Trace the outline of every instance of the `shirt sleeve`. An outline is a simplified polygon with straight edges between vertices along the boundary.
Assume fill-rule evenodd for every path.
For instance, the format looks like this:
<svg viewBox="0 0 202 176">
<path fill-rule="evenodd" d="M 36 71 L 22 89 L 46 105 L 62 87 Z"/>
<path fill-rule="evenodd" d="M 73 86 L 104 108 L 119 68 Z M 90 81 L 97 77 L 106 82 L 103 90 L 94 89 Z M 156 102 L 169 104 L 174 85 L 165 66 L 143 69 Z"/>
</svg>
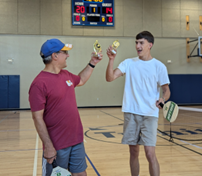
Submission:
<svg viewBox="0 0 202 176">
<path fill-rule="evenodd" d="M 79 83 L 80 81 L 80 76 L 76 75 L 73 74 L 69 72 L 70 75 L 73 81 L 73 84 L 75 88 Z"/>
<path fill-rule="evenodd" d="M 126 73 L 127 67 L 128 59 L 125 60 L 118 65 L 120 66 L 116 67 L 120 69 L 120 70 L 123 74 Z"/>
<path fill-rule="evenodd" d="M 33 112 L 41 110 L 45 108 L 46 100 L 46 96 L 43 88 L 40 87 L 36 85 L 31 85 L 29 92 L 29 100 L 32 113 Z"/>
<path fill-rule="evenodd" d="M 161 86 L 166 84 L 170 84 L 170 81 L 168 75 L 167 69 L 165 65 L 162 65 L 162 66 L 158 75 L 158 84 Z"/>
</svg>

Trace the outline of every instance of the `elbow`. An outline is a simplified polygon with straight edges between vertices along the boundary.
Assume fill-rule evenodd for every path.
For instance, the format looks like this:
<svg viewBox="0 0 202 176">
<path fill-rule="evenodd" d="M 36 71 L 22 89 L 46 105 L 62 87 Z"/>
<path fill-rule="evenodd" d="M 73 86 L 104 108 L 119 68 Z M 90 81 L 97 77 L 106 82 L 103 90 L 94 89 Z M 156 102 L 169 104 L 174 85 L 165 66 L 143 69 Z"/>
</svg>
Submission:
<svg viewBox="0 0 202 176">
<path fill-rule="evenodd" d="M 76 86 L 80 87 L 78 86 L 83 86 L 85 83 L 83 81 L 79 81 L 81 82 Z"/>
<path fill-rule="evenodd" d="M 110 76 L 106 74 L 106 80 L 107 82 L 111 82 L 115 79 L 114 78 L 113 76 Z"/>
<path fill-rule="evenodd" d="M 106 81 L 108 82 L 112 82 L 114 80 L 106 77 Z"/>
</svg>

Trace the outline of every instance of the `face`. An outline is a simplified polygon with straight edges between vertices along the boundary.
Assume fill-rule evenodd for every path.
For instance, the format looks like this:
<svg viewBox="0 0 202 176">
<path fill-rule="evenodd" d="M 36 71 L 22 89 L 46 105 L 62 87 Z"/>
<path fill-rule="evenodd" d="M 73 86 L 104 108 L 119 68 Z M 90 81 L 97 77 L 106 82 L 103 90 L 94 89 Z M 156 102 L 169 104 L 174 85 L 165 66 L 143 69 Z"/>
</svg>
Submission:
<svg viewBox="0 0 202 176">
<path fill-rule="evenodd" d="M 136 40 L 136 49 L 139 57 L 143 57 L 148 55 L 149 53 L 150 55 L 150 50 L 153 44 L 148 42 L 147 40 L 143 38 L 144 39 L 140 39 Z"/>
<path fill-rule="evenodd" d="M 59 51 L 57 54 L 56 52 L 57 56 L 57 61 L 60 68 L 64 68 L 67 67 L 66 60 L 69 56 L 68 51 Z"/>
</svg>

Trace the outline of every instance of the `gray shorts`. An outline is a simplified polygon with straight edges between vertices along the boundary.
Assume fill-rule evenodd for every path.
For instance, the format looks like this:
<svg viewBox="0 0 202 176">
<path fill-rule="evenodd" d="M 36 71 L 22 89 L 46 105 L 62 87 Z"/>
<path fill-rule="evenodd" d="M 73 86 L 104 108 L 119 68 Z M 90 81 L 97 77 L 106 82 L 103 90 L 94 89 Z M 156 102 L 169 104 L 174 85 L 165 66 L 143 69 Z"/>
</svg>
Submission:
<svg viewBox="0 0 202 176">
<path fill-rule="evenodd" d="M 145 116 L 134 114 L 128 113 L 124 113 L 124 125 L 122 143 L 124 144 L 133 145 L 137 145 L 152 146 L 156 146 L 158 121 L 158 119 L 157 117 L 149 116 Z"/>
<path fill-rule="evenodd" d="M 79 173 L 85 171 L 87 167 L 85 156 L 85 151 L 83 141 L 82 143 L 63 149 L 57 151 L 56 161 L 57 165 L 63 168 L 67 169 L 72 173 Z M 43 158 L 42 169 L 42 176 L 50 176 L 53 168 L 51 163 L 50 165 L 45 158 Z"/>
</svg>

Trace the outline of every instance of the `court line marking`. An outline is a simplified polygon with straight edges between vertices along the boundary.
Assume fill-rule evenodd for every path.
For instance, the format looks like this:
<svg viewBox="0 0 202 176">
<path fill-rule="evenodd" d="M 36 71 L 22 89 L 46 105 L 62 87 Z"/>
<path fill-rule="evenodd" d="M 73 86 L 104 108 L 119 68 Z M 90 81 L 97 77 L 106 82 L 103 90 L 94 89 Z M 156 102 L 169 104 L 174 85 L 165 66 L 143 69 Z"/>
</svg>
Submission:
<svg viewBox="0 0 202 176">
<path fill-rule="evenodd" d="M 0 132 L 9 132 L 22 131 L 35 131 L 37 129 L 13 129 L 11 130 L 0 130 Z"/>
<path fill-rule="evenodd" d="M 17 152 L 24 151 L 28 151 L 37 150 L 35 149 L 23 149 L 19 150 L 1 150 L 0 152 Z M 42 148 L 38 148 L 40 149 L 36 149 L 38 150 L 42 150 Z"/>
<path fill-rule="evenodd" d="M 6 118 L 10 117 L 17 112 L 12 113 L 14 114 L 10 114 L 5 117 L 4 118 L 0 120 L 0 123 L 6 119 Z"/>
<path fill-rule="evenodd" d="M 99 111 L 101 112 L 115 118 L 119 120 L 124 121 L 124 120 L 110 114 L 101 110 Z"/>
<path fill-rule="evenodd" d="M 182 142 L 188 144 L 197 148 L 202 149 L 202 147 L 192 144 L 182 140 L 179 140 Z"/>
<path fill-rule="evenodd" d="M 8 116 L 4 117 L 4 118 L 0 120 L 0 123 L 5 120 Z"/>
<path fill-rule="evenodd" d="M 161 136 L 157 135 L 157 136 L 170 142 L 184 148 L 193 152 L 197 154 L 202 155 L 202 153 L 200 153 L 196 151 L 186 147 L 173 141 L 171 141 Z"/>
<path fill-rule="evenodd" d="M 93 168 L 97 175 L 97 176 L 101 176 L 95 167 L 86 153 L 85 152 L 86 157 Z"/>
<path fill-rule="evenodd" d="M 37 166 L 38 152 L 38 134 L 36 134 L 36 140 L 35 153 L 34 161 L 33 172 L 33 176 L 37 176 Z"/>
</svg>

